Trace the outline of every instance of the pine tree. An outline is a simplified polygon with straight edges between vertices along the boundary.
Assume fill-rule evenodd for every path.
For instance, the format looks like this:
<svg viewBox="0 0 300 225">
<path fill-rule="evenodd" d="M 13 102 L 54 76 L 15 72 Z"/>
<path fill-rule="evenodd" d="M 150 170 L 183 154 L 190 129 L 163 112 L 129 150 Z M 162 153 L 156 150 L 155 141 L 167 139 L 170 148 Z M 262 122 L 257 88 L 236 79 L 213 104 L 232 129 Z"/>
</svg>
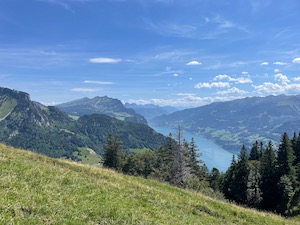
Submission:
<svg viewBox="0 0 300 225">
<path fill-rule="evenodd" d="M 257 140 L 254 145 L 253 143 L 253 145 L 250 151 L 249 160 L 258 160 L 260 156 L 259 155 L 259 146 Z"/>
<path fill-rule="evenodd" d="M 244 145 L 243 146 L 238 157 L 238 161 L 236 167 L 235 174 L 236 178 L 234 184 L 236 187 L 235 200 L 239 203 L 245 204 L 247 200 L 247 196 L 246 194 L 247 188 L 247 184 L 249 172 L 248 163 L 248 158 L 247 151 Z"/>
<path fill-rule="evenodd" d="M 184 186 L 185 184 L 186 179 L 191 175 L 191 171 L 189 153 L 189 149 L 188 144 L 183 138 L 183 132 L 180 126 L 181 125 L 178 125 L 176 141 L 176 145 L 174 149 L 175 153 L 175 166 L 174 168 L 176 172 L 175 178 L 173 182 L 178 186 Z"/>
<path fill-rule="evenodd" d="M 235 185 L 236 181 L 236 168 L 237 164 L 235 158 L 235 156 L 233 155 L 230 167 L 227 170 L 224 176 L 224 178 L 222 184 L 222 191 L 225 197 L 230 200 L 235 200 L 236 189 Z"/>
<path fill-rule="evenodd" d="M 300 182 L 300 135 L 299 133 L 296 139 L 296 140 L 293 145 L 293 149 L 295 156 L 294 165 L 296 170 L 297 180 L 297 186 L 299 186 Z"/>
<path fill-rule="evenodd" d="M 294 163 L 295 158 L 292 146 L 292 144 L 287 134 L 288 133 L 284 133 L 282 137 L 281 142 L 279 146 L 277 160 L 277 165 L 278 171 L 277 169 L 277 174 L 279 178 L 285 175 L 287 176 L 294 186 L 295 186 L 296 182 L 296 172 L 295 168 Z"/>
<path fill-rule="evenodd" d="M 167 141 L 165 146 L 160 147 L 157 153 L 158 161 L 158 168 L 156 168 L 154 172 L 154 176 L 162 181 L 166 181 L 167 182 L 172 183 L 175 177 L 176 171 L 175 167 L 177 167 L 175 161 L 175 154 L 174 149 L 176 145 L 176 143 L 172 137 L 172 136 L 171 132 L 167 138 Z"/>
<path fill-rule="evenodd" d="M 280 177 L 280 180 L 278 184 L 280 197 L 280 201 L 277 207 L 278 207 L 277 210 L 279 213 L 287 214 L 286 215 L 290 213 L 291 207 L 291 201 L 295 193 L 294 192 L 293 184 L 292 183 L 290 179 L 287 175 L 284 175 Z"/>
<path fill-rule="evenodd" d="M 192 138 L 190 143 L 188 147 L 189 149 L 189 155 L 190 163 L 191 173 L 196 175 L 199 176 L 200 176 L 200 163 L 204 163 L 199 158 L 201 155 L 194 140 L 194 138 Z"/>
<path fill-rule="evenodd" d="M 122 148 L 122 143 L 118 137 L 118 136 L 112 133 L 109 133 L 107 138 L 107 142 L 106 145 L 102 148 L 104 148 L 104 159 L 103 166 L 110 168 L 115 168 L 113 169 L 121 170 L 123 166 L 124 160 L 124 154 Z"/>
<path fill-rule="evenodd" d="M 261 184 L 262 198 L 261 207 L 264 209 L 271 210 L 275 210 L 276 208 L 277 203 L 278 199 L 277 198 L 278 194 L 277 185 L 278 181 L 279 181 L 275 175 L 276 175 L 276 156 L 275 151 L 273 148 L 272 142 L 270 141 L 267 148 L 266 149 L 263 154 L 261 160 Z"/>
<path fill-rule="evenodd" d="M 256 207 L 259 205 L 262 200 L 262 192 L 260 188 L 261 182 L 260 166 L 260 162 L 258 161 L 252 161 L 249 163 L 250 169 L 250 170 L 247 182 L 247 192 L 246 190 L 247 198 L 247 204 L 251 206 Z"/>
<path fill-rule="evenodd" d="M 215 191 L 220 191 L 221 185 L 221 175 L 220 171 L 216 168 L 213 168 L 210 173 L 209 178 L 210 187 Z"/>
</svg>

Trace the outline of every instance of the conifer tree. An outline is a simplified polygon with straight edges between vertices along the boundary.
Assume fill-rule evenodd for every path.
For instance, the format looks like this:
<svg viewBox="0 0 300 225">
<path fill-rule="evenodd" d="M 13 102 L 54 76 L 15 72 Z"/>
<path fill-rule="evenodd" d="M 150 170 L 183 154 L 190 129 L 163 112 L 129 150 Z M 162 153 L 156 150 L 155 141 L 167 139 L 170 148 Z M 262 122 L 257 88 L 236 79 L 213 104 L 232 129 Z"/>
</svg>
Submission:
<svg viewBox="0 0 300 225">
<path fill-rule="evenodd" d="M 196 174 L 194 175 L 200 176 L 200 164 L 203 161 L 198 158 L 202 155 L 199 152 L 198 148 L 194 140 L 194 138 L 192 138 L 190 144 L 188 146 L 189 152 L 190 166 L 191 170 L 191 174 Z"/>
<path fill-rule="evenodd" d="M 124 154 L 122 148 L 122 143 L 116 134 L 110 133 L 109 133 L 107 138 L 107 142 L 106 145 L 102 148 L 104 148 L 104 159 L 103 166 L 120 170 L 122 169 L 124 161 Z"/>
<path fill-rule="evenodd" d="M 221 175 L 220 171 L 216 168 L 213 168 L 210 173 L 209 178 L 210 187 L 215 191 L 219 191 L 221 187 Z"/>
<path fill-rule="evenodd" d="M 245 204 L 247 200 L 247 196 L 246 194 L 247 188 L 247 184 L 249 172 L 248 163 L 248 157 L 246 148 L 243 144 L 243 146 L 238 157 L 238 161 L 236 167 L 235 174 L 236 178 L 234 184 L 236 187 L 235 200 L 240 203 Z"/>
<path fill-rule="evenodd" d="M 290 176 L 284 175 L 282 177 L 281 175 L 278 185 L 280 200 L 278 205 L 277 206 L 277 211 L 280 213 L 286 214 L 286 215 L 290 213 L 291 207 L 291 201 L 295 193 L 294 192 L 293 184 L 292 183 L 289 177 Z"/>
<path fill-rule="evenodd" d="M 277 165 L 278 171 L 277 169 L 277 174 L 279 178 L 285 175 L 287 176 L 294 186 L 295 186 L 296 182 L 296 172 L 295 168 L 294 163 L 295 158 L 292 146 L 292 144 L 287 134 L 288 133 L 284 133 L 282 137 L 281 142 L 278 149 L 277 161 Z"/>
<path fill-rule="evenodd" d="M 154 170 L 155 177 L 156 177 L 161 180 L 164 181 L 171 183 L 174 178 L 176 173 L 175 168 L 176 167 L 175 160 L 175 156 L 174 149 L 176 144 L 173 138 L 171 132 L 167 138 L 167 141 L 165 146 L 160 147 L 157 153 L 158 159 L 158 168 Z"/>
<path fill-rule="evenodd" d="M 250 151 L 249 160 L 258 160 L 259 158 L 259 145 L 257 141 L 256 140 L 255 145 L 254 143 Z"/>
<path fill-rule="evenodd" d="M 222 191 L 224 195 L 227 199 L 234 200 L 235 200 L 236 188 L 235 184 L 236 178 L 236 168 L 237 164 L 235 158 L 235 156 L 233 155 L 230 167 L 227 170 L 224 176 L 224 178 L 222 184 Z"/>
<path fill-rule="evenodd" d="M 270 210 L 274 210 L 276 209 L 277 199 L 278 194 L 277 187 L 278 180 L 276 176 L 276 155 L 271 141 L 270 141 L 267 147 L 262 156 L 261 161 L 261 180 L 262 180 L 261 184 L 262 198 L 261 207 L 264 209 Z"/>
<path fill-rule="evenodd" d="M 259 205 L 262 200 L 262 192 L 260 187 L 261 183 L 260 164 L 260 162 L 258 161 L 251 161 L 249 164 L 249 168 L 250 170 L 247 182 L 247 192 L 246 190 L 247 198 L 247 204 L 254 207 L 260 206 Z"/>
</svg>

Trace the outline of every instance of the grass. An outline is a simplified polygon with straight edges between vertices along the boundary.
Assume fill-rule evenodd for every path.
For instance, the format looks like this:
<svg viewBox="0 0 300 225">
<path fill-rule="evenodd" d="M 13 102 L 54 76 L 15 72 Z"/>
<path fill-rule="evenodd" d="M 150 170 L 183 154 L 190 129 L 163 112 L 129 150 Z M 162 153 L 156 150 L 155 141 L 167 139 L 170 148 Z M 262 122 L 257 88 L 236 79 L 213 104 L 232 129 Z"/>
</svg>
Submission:
<svg viewBox="0 0 300 225">
<path fill-rule="evenodd" d="M 0 106 L 0 120 L 4 119 L 15 107 L 17 104 L 17 102 L 13 99 L 9 99 L 11 100 L 4 101 Z"/>
<path fill-rule="evenodd" d="M 0 145 L 0 224 L 73 224 L 171 224 L 289 224 L 300 224 L 295 220 L 289 220 L 272 214 L 255 211 L 212 199 L 200 194 L 193 193 L 151 180 L 122 175 L 110 170 L 63 160 L 53 159 L 33 153 Z"/>
<path fill-rule="evenodd" d="M 74 155 L 78 157 L 81 161 L 83 164 L 94 165 L 98 165 L 102 160 L 101 156 L 97 155 L 92 149 L 84 147 L 80 148 L 78 148 L 79 152 L 75 152 Z"/>
</svg>

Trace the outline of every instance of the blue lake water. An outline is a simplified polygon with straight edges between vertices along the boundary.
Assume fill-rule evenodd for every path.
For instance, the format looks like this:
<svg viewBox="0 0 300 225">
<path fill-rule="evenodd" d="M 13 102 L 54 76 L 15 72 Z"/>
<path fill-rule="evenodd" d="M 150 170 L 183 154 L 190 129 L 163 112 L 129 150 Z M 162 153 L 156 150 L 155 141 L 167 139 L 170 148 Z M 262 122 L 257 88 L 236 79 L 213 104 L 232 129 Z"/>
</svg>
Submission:
<svg viewBox="0 0 300 225">
<path fill-rule="evenodd" d="M 232 159 L 233 153 L 230 152 L 222 148 L 215 143 L 207 139 L 185 131 L 183 129 L 183 135 L 185 139 L 189 142 L 190 142 L 192 137 L 194 138 L 196 144 L 197 144 L 199 152 L 202 154 L 200 158 L 206 165 L 210 171 L 213 167 L 214 167 L 223 172 L 227 172 L 226 171 L 230 165 Z M 169 133 L 173 133 L 172 134 L 174 138 L 176 135 L 176 130 L 170 128 L 160 127 L 154 127 L 152 126 L 153 129 L 162 134 L 168 137 Z"/>
</svg>

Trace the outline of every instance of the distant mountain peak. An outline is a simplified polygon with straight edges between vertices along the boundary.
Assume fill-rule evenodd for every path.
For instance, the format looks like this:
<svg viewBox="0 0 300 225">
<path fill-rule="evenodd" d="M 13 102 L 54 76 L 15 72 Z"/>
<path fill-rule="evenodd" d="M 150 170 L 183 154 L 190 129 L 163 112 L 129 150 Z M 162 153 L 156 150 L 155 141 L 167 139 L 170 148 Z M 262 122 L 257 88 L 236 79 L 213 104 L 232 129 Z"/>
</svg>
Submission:
<svg viewBox="0 0 300 225">
<path fill-rule="evenodd" d="M 81 99 L 57 105 L 58 109 L 59 108 L 70 115 L 79 116 L 94 114 L 103 114 L 114 117 L 118 119 L 130 122 L 134 122 L 147 124 L 147 120 L 141 115 L 137 113 L 132 109 L 129 109 L 124 106 L 121 101 L 117 99 L 111 98 L 107 96 L 99 97 L 101 96 L 97 96 L 91 99 L 89 98 Z"/>
<path fill-rule="evenodd" d="M 156 149 L 165 143 L 165 137 L 157 133 L 147 125 L 143 123 L 135 121 L 128 122 L 122 121 L 107 115 L 99 114 L 87 115 L 74 119 L 58 108 L 54 106 L 45 106 L 39 103 L 31 101 L 29 94 L 22 92 L 0 87 L 0 142 L 45 154 L 52 157 L 61 157 L 65 158 L 76 159 L 76 152 L 80 151 L 80 148 L 85 147 L 93 149 L 99 154 L 103 153 L 103 146 L 105 143 L 108 132 L 115 132 L 119 134 L 126 151 L 130 148 L 143 148 Z M 130 116 L 127 120 L 134 119 L 144 121 L 143 117 L 137 114 L 133 110 L 125 108 L 122 104 L 126 111 L 118 111 L 118 116 Z M 84 109 L 96 108 L 88 104 L 89 105 L 83 105 L 88 99 L 86 98 L 77 100 L 67 104 L 68 106 L 73 105 L 78 106 L 78 104 Z M 119 102 L 118 100 L 108 100 L 111 98 L 102 98 L 100 97 L 95 100 L 105 100 L 112 101 Z M 114 103 L 112 106 L 104 109 L 114 110 Z"/>
</svg>

